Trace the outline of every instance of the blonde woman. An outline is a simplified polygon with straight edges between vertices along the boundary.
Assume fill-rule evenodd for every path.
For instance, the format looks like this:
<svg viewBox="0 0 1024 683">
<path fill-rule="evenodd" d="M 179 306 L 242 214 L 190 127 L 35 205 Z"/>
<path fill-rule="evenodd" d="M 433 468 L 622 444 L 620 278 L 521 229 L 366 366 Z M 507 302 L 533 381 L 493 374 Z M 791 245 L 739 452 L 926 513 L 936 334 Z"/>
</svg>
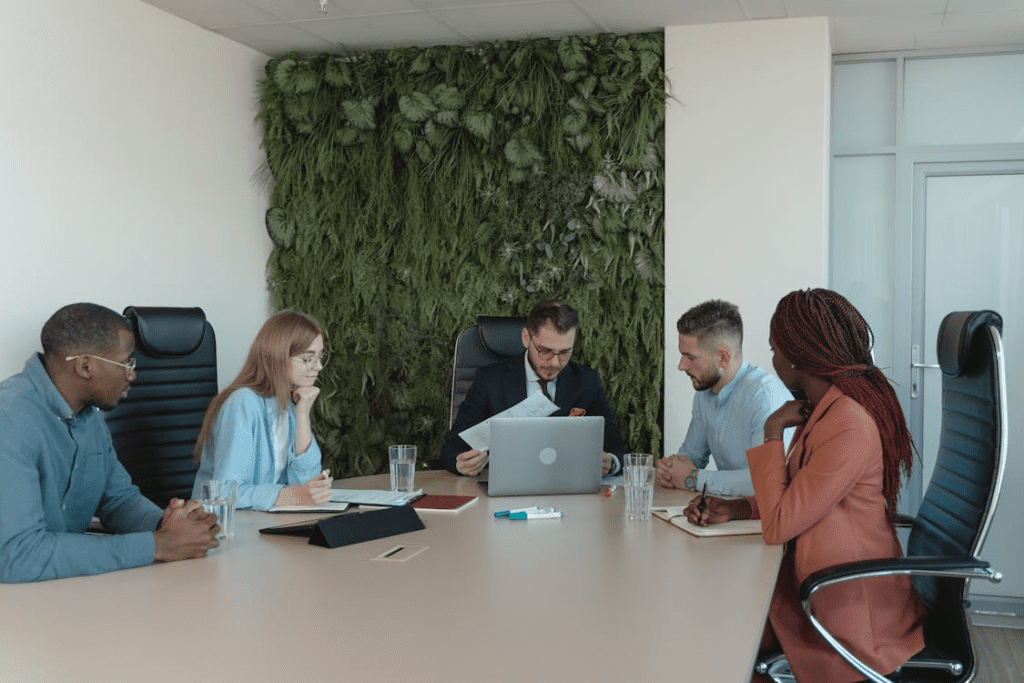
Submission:
<svg viewBox="0 0 1024 683">
<path fill-rule="evenodd" d="M 236 508 L 265 510 L 277 505 L 320 504 L 330 500 L 331 479 L 328 471 L 321 471 L 321 453 L 310 426 L 310 411 L 319 392 L 314 383 L 329 357 L 324 348 L 324 332 L 319 323 L 311 317 L 295 311 L 282 311 L 271 317 L 258 332 L 238 377 L 214 398 L 207 411 L 196 447 L 196 456 L 201 462 L 192 495 L 198 498 L 200 482 L 215 479 L 238 481 Z"/>
</svg>

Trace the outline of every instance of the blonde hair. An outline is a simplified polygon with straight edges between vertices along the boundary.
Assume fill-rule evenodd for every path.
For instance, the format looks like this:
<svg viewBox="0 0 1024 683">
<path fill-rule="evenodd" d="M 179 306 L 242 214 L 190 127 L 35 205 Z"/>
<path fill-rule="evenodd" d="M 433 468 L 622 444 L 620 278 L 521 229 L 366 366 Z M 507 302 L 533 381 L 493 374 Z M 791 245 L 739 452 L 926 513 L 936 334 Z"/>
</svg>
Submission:
<svg viewBox="0 0 1024 683">
<path fill-rule="evenodd" d="M 267 320 L 254 338 L 245 362 L 237 377 L 212 400 L 207 410 L 194 452 L 197 461 L 201 459 L 203 448 L 212 437 L 212 428 L 221 407 L 231 393 L 240 388 L 248 388 L 263 397 L 276 396 L 279 413 L 286 411 L 291 403 L 292 386 L 289 369 L 290 359 L 306 351 L 317 336 L 326 336 L 320 324 L 312 317 L 300 312 L 285 310 L 277 313 Z"/>
</svg>

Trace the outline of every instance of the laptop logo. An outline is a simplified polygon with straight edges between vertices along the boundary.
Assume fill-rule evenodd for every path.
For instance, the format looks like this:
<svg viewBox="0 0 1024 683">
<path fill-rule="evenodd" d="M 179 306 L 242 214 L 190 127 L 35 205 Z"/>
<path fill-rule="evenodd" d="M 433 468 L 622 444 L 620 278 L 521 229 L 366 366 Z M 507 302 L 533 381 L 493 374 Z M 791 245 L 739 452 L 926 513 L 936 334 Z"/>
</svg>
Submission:
<svg viewBox="0 0 1024 683">
<path fill-rule="evenodd" d="M 539 458 L 540 462 L 546 465 L 551 465 L 557 460 L 557 453 L 554 448 L 546 447 L 540 451 Z"/>
</svg>

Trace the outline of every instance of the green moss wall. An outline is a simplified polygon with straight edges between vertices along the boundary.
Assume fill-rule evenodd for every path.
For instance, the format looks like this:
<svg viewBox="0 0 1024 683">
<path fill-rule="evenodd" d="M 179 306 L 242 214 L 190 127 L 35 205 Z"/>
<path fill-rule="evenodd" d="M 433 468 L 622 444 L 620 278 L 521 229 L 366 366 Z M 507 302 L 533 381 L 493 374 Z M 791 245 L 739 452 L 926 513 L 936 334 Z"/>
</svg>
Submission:
<svg viewBox="0 0 1024 683">
<path fill-rule="evenodd" d="M 574 360 L 598 368 L 631 449 L 659 454 L 661 437 L 664 244 L 663 233 L 665 75 L 661 33 L 531 40 L 464 47 L 408 48 L 341 56 L 291 57 L 269 61 L 261 88 L 263 139 L 272 194 L 265 225 L 276 247 L 268 265 L 268 281 L 277 307 L 306 311 L 324 323 L 333 357 L 321 376 L 322 398 L 314 415 L 314 428 L 336 477 L 385 471 L 388 443 L 416 443 L 426 464 L 435 463 L 447 428 L 451 363 L 455 338 L 480 315 L 524 315 L 540 298 L 562 298 L 579 310 L 582 320 Z"/>
</svg>

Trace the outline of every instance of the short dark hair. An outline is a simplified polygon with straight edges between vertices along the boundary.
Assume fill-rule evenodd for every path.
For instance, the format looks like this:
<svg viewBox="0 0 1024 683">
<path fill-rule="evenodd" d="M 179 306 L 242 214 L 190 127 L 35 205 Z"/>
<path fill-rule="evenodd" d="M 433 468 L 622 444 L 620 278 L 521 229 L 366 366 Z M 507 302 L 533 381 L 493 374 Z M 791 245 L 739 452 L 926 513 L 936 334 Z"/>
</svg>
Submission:
<svg viewBox="0 0 1024 683">
<path fill-rule="evenodd" d="M 44 325 L 40 337 L 44 353 L 50 357 L 109 351 L 118 345 L 118 330 L 132 330 L 123 316 L 108 308 L 93 303 L 77 303 L 65 306 L 54 313 Z"/>
<path fill-rule="evenodd" d="M 738 307 L 734 304 L 721 300 L 709 300 L 693 307 L 684 313 L 677 322 L 677 329 L 679 334 L 697 337 L 699 343 L 703 345 L 706 340 L 713 338 L 734 340 L 742 347 L 743 333 L 743 326 Z"/>
<path fill-rule="evenodd" d="M 565 334 L 579 326 L 579 317 L 577 311 L 562 301 L 552 300 L 539 303 L 533 307 L 527 317 L 526 326 L 534 335 L 539 332 L 540 328 L 547 324 L 552 325 L 559 334 Z"/>
</svg>

